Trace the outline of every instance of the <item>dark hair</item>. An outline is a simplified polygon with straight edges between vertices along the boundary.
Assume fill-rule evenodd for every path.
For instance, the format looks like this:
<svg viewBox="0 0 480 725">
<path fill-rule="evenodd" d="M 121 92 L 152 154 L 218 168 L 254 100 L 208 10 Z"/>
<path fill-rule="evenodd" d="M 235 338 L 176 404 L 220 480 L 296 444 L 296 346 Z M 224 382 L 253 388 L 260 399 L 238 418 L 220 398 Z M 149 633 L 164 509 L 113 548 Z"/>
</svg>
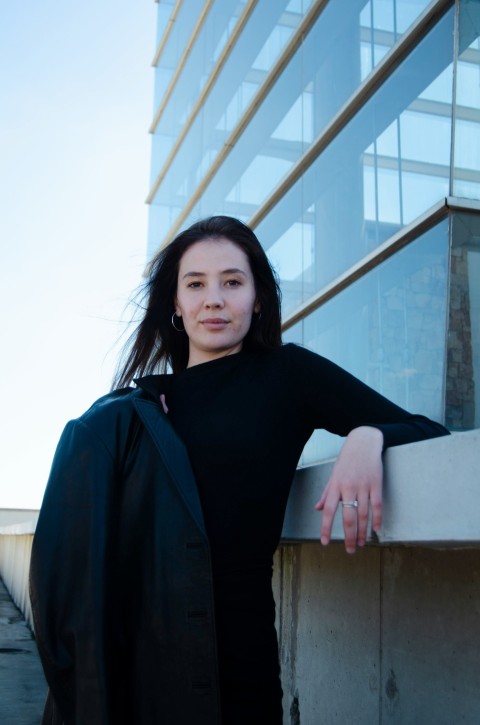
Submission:
<svg viewBox="0 0 480 725">
<path fill-rule="evenodd" d="M 150 266 L 148 279 L 143 288 L 145 302 L 143 319 L 128 340 L 115 377 L 113 387 L 118 388 L 128 385 L 134 377 L 160 371 L 165 372 L 170 365 L 174 373 L 187 368 L 189 352 L 189 343 L 187 335 L 174 329 L 172 323 L 180 260 L 187 249 L 197 242 L 208 239 L 225 238 L 239 246 L 248 258 L 253 276 L 257 298 L 260 305 L 260 314 L 253 317 L 251 326 L 243 342 L 243 348 L 253 350 L 268 350 L 281 346 L 280 291 L 276 276 L 258 239 L 249 227 L 235 218 L 224 216 L 214 216 L 197 222 L 181 233 L 154 258 Z"/>
</svg>

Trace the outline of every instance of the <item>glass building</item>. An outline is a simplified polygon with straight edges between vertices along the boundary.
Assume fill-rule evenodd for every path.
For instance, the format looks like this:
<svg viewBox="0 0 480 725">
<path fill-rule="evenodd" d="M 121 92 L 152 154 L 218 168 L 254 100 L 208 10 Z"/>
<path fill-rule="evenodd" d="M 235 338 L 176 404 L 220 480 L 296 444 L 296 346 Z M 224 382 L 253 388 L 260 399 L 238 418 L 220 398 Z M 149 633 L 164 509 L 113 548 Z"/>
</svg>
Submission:
<svg viewBox="0 0 480 725">
<path fill-rule="evenodd" d="M 284 340 L 300 343 L 333 360 L 400 405 L 445 423 L 451 430 L 466 430 L 480 426 L 480 0 L 160 0 L 158 7 L 158 44 L 155 56 L 155 106 L 152 124 L 152 167 L 150 191 L 149 258 L 197 218 L 224 213 L 238 217 L 253 227 L 280 277 L 283 296 Z M 337 438 L 318 431 L 304 450 L 303 464 L 318 462 L 338 452 Z"/>
</svg>

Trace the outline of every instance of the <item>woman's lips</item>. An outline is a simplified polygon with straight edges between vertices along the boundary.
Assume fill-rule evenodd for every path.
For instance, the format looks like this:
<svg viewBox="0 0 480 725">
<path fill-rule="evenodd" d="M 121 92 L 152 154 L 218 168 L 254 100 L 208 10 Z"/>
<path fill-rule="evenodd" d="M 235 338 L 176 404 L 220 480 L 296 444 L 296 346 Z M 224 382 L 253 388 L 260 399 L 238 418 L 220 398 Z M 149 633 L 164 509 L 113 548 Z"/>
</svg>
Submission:
<svg viewBox="0 0 480 725">
<path fill-rule="evenodd" d="M 201 321 L 201 324 L 208 329 L 222 329 L 228 325 L 228 320 L 221 318 L 208 318 Z"/>
</svg>

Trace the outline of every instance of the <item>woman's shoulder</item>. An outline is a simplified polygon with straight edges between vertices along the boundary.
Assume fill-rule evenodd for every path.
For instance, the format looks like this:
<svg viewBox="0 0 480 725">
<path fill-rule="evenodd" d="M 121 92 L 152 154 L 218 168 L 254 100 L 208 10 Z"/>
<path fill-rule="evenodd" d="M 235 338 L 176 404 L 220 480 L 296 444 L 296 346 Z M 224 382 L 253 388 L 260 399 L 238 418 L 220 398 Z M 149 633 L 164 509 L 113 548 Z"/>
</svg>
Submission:
<svg viewBox="0 0 480 725">
<path fill-rule="evenodd" d="M 253 355 L 251 359 L 260 376 L 270 376 L 273 381 L 286 381 L 289 386 L 301 387 L 310 383 L 313 377 L 322 379 L 328 375 L 329 361 L 323 357 L 305 347 L 291 342 L 282 345 L 272 350 L 259 352 Z"/>
<path fill-rule="evenodd" d="M 91 428 L 97 429 L 102 427 L 115 425 L 121 419 L 129 420 L 133 415 L 135 410 L 133 403 L 136 398 L 143 397 L 144 393 L 139 388 L 128 387 L 109 392 L 96 400 L 79 416 L 70 422 L 73 424 L 83 424 Z"/>
<path fill-rule="evenodd" d="M 145 397 L 145 393 L 139 389 L 131 387 L 113 391 L 99 398 L 81 415 L 68 421 L 65 427 L 60 442 L 65 442 L 70 446 L 92 446 L 100 445 L 114 455 L 119 445 L 126 440 L 138 422 L 138 418 L 134 404 L 135 399 Z"/>
<path fill-rule="evenodd" d="M 272 371 L 276 370 L 281 375 L 286 376 L 290 384 L 294 385 L 298 388 L 308 388 L 315 380 L 315 384 L 323 386 L 334 385 L 343 380 L 346 372 L 332 361 L 307 347 L 294 343 L 286 343 L 275 351 L 271 358 L 271 367 Z"/>
<path fill-rule="evenodd" d="M 91 404 L 79 418 L 82 419 L 96 415 L 102 414 L 113 413 L 131 405 L 133 398 L 139 393 L 138 388 L 129 387 L 114 390 L 100 397 Z"/>
<path fill-rule="evenodd" d="M 308 366 L 313 365 L 317 367 L 330 364 L 330 361 L 317 353 L 308 348 L 296 343 L 285 343 L 275 351 L 278 359 L 282 360 L 291 365 L 296 366 L 301 370 L 303 366 Z"/>
</svg>

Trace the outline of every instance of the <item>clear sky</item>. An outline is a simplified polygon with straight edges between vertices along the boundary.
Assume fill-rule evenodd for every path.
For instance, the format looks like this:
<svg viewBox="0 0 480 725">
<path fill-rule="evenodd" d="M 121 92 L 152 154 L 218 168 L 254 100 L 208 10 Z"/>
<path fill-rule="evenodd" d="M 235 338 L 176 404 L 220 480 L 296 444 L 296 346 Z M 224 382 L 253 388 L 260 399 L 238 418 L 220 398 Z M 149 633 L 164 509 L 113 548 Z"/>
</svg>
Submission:
<svg viewBox="0 0 480 725">
<path fill-rule="evenodd" d="M 118 321 L 132 316 L 124 307 L 142 278 L 146 248 L 150 142 L 148 130 L 153 110 L 153 71 L 151 67 L 156 37 L 156 6 L 153 0 L 83 0 L 79 4 L 57 0 L 10 2 L 2 1 L 0 30 L 0 285 L 2 322 L 1 355 L 0 507 L 39 507 L 56 444 L 66 421 L 82 413 L 93 401 L 109 389 L 122 328 Z"/>
</svg>

